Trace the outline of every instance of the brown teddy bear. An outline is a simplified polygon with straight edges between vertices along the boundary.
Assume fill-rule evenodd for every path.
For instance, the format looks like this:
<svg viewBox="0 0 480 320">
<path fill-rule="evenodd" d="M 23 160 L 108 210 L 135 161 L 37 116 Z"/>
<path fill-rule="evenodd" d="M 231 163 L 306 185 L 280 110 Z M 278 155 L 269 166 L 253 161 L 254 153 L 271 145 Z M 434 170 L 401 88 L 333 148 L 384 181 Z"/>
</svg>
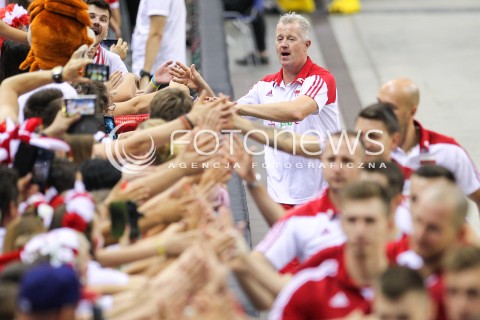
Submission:
<svg viewBox="0 0 480 320">
<path fill-rule="evenodd" d="M 88 27 L 91 26 L 91 20 L 87 11 L 88 7 L 82 0 L 35 0 L 30 5 L 28 9 L 30 13 L 30 22 L 29 39 L 31 47 L 30 51 L 25 61 L 20 65 L 20 69 L 26 69 L 30 66 L 30 71 L 34 71 L 40 69 L 45 70 L 49 70 L 57 66 L 63 66 L 67 63 L 74 51 L 84 44 L 91 45 L 94 40 L 88 35 Z"/>
</svg>

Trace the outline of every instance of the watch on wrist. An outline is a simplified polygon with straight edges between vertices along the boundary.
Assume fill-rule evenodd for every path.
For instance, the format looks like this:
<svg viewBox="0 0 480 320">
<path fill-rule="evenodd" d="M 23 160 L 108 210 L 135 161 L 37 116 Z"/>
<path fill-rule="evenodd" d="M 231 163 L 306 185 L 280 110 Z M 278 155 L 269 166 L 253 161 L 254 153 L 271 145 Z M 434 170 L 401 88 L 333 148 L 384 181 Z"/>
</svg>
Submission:
<svg viewBox="0 0 480 320">
<path fill-rule="evenodd" d="M 141 79 L 145 77 L 148 77 L 150 79 L 154 76 L 150 73 L 144 70 L 141 70 L 140 73 L 140 77 Z"/>
<path fill-rule="evenodd" d="M 52 78 L 55 83 L 62 83 L 63 81 L 63 75 L 62 77 L 63 67 L 61 66 L 57 66 L 52 69 Z"/>
<path fill-rule="evenodd" d="M 248 189 L 253 189 L 257 187 L 260 183 L 261 179 L 261 175 L 260 173 L 256 173 L 255 175 L 255 179 L 254 181 L 250 181 L 246 183 Z"/>
</svg>

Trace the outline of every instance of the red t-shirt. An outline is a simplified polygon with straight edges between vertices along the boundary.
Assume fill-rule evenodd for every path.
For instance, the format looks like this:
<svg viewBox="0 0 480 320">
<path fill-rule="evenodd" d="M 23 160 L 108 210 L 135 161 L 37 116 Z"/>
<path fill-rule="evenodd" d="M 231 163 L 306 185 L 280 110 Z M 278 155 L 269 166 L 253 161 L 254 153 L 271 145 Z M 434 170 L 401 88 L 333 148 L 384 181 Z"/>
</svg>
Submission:
<svg viewBox="0 0 480 320">
<path fill-rule="evenodd" d="M 297 207 L 290 211 L 276 223 L 268 232 L 264 238 L 257 246 L 255 250 L 261 252 L 272 264 L 277 270 L 290 271 L 283 269 L 296 258 L 301 263 L 320 250 L 343 243 L 345 239 L 338 217 L 338 210 L 334 207 L 329 198 L 327 189 L 320 197 L 305 204 Z"/>
<path fill-rule="evenodd" d="M 373 289 L 369 287 L 358 287 L 353 281 L 347 273 L 344 258 L 344 250 L 345 246 L 343 245 L 328 249 L 329 251 L 329 258 L 323 262 L 320 267 L 311 269 L 304 270 L 296 275 L 281 292 L 277 298 L 270 314 L 271 319 L 295 320 L 300 319 L 315 319 L 315 320 L 340 318 L 346 316 L 355 310 L 361 310 L 365 313 L 370 313 L 373 294 Z"/>
<path fill-rule="evenodd" d="M 423 261 L 421 257 L 412 250 L 410 248 L 410 238 L 406 235 L 398 240 L 387 244 L 386 251 L 387 259 L 391 265 L 401 265 L 415 270 L 421 268 L 423 265 Z M 445 306 L 443 300 L 443 293 L 444 289 L 443 284 L 443 277 L 441 272 L 438 272 L 425 279 L 425 283 L 429 291 L 431 297 L 437 306 L 437 320 L 446 320 L 446 315 Z M 306 261 L 294 269 L 292 273 L 296 274 L 306 269 L 315 268 L 321 268 L 321 265 L 327 260 L 336 258 L 340 252 L 343 252 L 344 245 L 327 248 L 317 253 L 311 257 Z"/>
</svg>

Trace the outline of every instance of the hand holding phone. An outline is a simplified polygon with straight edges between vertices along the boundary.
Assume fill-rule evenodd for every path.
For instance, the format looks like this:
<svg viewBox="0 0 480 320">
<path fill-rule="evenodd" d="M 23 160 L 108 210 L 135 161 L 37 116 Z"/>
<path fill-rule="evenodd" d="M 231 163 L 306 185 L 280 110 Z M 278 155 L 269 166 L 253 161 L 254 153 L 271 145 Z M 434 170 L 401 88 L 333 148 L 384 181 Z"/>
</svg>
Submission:
<svg viewBox="0 0 480 320">
<path fill-rule="evenodd" d="M 110 49 L 112 45 L 116 45 L 118 41 L 118 39 L 105 39 L 101 41 L 101 45 L 105 48 L 109 50 L 110 50 Z"/>
<path fill-rule="evenodd" d="M 71 99 L 65 99 L 64 111 L 67 116 L 81 115 L 81 119 L 70 126 L 67 132 L 71 134 L 94 134 L 100 130 L 100 125 L 103 125 L 103 119 L 99 119 L 100 115 L 96 112 L 96 107 L 97 99 L 95 95 L 86 95 Z"/>
<path fill-rule="evenodd" d="M 97 98 L 96 95 L 81 95 L 76 98 L 70 99 L 64 99 L 65 105 L 65 114 L 68 116 L 79 115 L 83 115 L 81 116 L 87 115 L 91 116 L 95 114 Z"/>
<path fill-rule="evenodd" d="M 31 145 L 27 143 L 21 142 L 15 156 L 13 166 L 18 172 L 20 177 L 23 177 L 29 173 L 32 173 L 31 183 L 37 184 L 39 187 L 41 192 L 44 192 L 46 187 L 51 165 L 55 155 L 53 151 L 48 150 Z"/>
</svg>

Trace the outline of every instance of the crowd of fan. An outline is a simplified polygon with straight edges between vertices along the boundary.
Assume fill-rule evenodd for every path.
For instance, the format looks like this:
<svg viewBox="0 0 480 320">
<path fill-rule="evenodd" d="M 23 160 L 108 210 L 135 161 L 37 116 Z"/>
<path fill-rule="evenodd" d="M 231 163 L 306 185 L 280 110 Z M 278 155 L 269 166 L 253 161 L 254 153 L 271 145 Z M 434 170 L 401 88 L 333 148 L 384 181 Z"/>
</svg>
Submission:
<svg viewBox="0 0 480 320">
<path fill-rule="evenodd" d="M 116 2 L 97 0 L 75 1 L 37 0 L 30 3 L 30 34 L 27 38 L 28 12 L 13 4 L 1 13 L 10 19 L 0 29 L 5 39 L 1 52 L 0 124 L 0 319 L 249 319 L 229 285 L 228 275 L 234 273 L 243 290 L 258 309 L 269 310 L 269 319 L 436 319 L 467 320 L 480 318 L 480 241 L 474 228 L 467 223 L 468 197 L 480 204 L 480 175 L 464 150 L 451 138 L 423 128 L 414 118 L 419 102 L 419 90 L 413 82 L 404 78 L 386 82 L 379 91 L 378 102 L 363 109 L 357 116 L 355 131 L 329 132 L 328 139 L 294 133 L 278 135 L 274 125 L 264 126 L 241 116 L 246 115 L 294 125 L 309 116 L 321 117 L 324 109 L 337 107 L 333 76 L 323 88 L 320 80 L 295 93 L 314 107 L 304 116 L 293 111 L 291 119 L 270 115 L 268 105 L 260 115 L 244 106 L 257 103 L 253 96 L 279 79 L 267 76 L 236 104 L 223 94 L 215 94 L 194 65 L 186 66 L 185 30 L 177 28 L 187 20 L 184 0 L 141 1 L 134 36 L 134 74 L 124 64 L 129 45 L 121 39 L 109 48 L 101 47 L 110 27 L 118 39 L 121 35 L 121 20 Z M 252 154 L 245 145 L 246 138 L 319 162 L 324 190 L 309 190 L 315 196 L 301 204 L 275 200 L 261 183 Z M 42 56 L 45 39 L 36 39 L 45 26 L 39 24 L 42 11 L 69 12 L 59 5 L 75 5 L 75 23 L 88 16 L 89 37 L 66 56 L 52 60 Z M 233 220 L 227 184 L 233 175 L 239 175 L 271 229 L 254 250 L 245 241 L 243 231 L 249 225 Z M 295 35 L 307 22 L 298 14 L 286 14 L 277 29 L 277 53 L 284 69 L 288 71 L 290 58 L 313 64 L 306 54 L 310 41 Z M 84 116 L 66 114 L 66 103 L 79 95 L 95 95 L 95 133 L 71 130 Z M 91 81 L 82 71 L 91 63 L 109 65 L 109 81 Z M 112 120 L 118 131 L 108 134 L 107 118 Z M 22 74 L 21 67 L 39 70 Z M 292 169 L 292 173 L 310 170 L 306 167 Z M 172 32 L 184 34 L 178 39 L 170 36 Z M 61 34 L 55 46 L 64 46 Z M 235 134 L 225 135 L 225 130 L 237 130 Z M 411 155 L 416 147 L 419 151 L 416 158 Z M 295 181 L 300 187 L 308 181 Z"/>
</svg>

